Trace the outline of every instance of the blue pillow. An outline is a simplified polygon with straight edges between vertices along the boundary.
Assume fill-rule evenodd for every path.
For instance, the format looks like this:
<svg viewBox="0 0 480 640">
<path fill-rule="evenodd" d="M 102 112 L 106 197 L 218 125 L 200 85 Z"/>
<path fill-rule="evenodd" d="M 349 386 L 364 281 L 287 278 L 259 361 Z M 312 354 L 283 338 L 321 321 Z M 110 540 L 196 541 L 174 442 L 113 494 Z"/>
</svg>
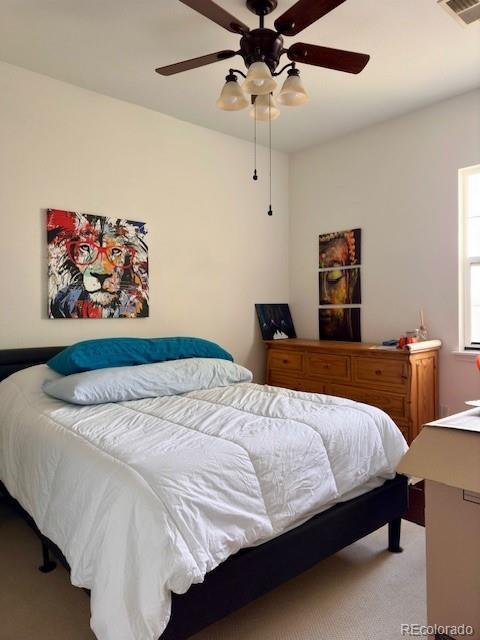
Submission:
<svg viewBox="0 0 480 640">
<path fill-rule="evenodd" d="M 129 366 L 196 357 L 207 358 L 215 358 L 233 361 L 233 357 L 217 344 L 200 338 L 184 337 L 172 337 L 170 338 L 114 338 L 90 340 L 77 343 L 65 349 L 48 361 L 48 366 L 58 373 L 64 375 L 68 375 L 98 369 L 116 367 Z"/>
</svg>

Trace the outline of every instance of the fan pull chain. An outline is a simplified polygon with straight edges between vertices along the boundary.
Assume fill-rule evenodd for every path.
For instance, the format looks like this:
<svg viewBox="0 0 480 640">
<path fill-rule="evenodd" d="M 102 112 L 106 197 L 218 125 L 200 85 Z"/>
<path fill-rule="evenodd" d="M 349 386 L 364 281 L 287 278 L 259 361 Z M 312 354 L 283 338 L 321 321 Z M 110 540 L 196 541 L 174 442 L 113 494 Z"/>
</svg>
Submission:
<svg viewBox="0 0 480 640">
<path fill-rule="evenodd" d="M 271 123 L 271 94 L 269 94 L 269 204 L 268 215 L 271 216 L 273 215 L 272 204 L 272 146 Z"/>
<path fill-rule="evenodd" d="M 256 98 L 255 96 L 254 105 L 254 159 L 254 167 L 253 180 L 256 181 L 258 180 L 257 169 L 257 129 L 256 108 L 257 110 L 256 102 Z"/>
</svg>

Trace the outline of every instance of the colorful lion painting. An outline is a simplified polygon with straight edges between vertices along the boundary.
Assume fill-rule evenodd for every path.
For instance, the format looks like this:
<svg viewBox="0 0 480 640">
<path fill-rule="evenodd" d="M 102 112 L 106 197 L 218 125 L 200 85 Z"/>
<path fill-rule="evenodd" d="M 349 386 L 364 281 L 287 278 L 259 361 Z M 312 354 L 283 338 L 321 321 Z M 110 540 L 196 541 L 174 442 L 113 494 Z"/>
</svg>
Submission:
<svg viewBox="0 0 480 640">
<path fill-rule="evenodd" d="M 128 318 L 149 317 L 148 250 L 146 242 L 147 229 L 144 223 L 123 219 L 52 209 L 47 210 L 49 318 Z"/>
</svg>

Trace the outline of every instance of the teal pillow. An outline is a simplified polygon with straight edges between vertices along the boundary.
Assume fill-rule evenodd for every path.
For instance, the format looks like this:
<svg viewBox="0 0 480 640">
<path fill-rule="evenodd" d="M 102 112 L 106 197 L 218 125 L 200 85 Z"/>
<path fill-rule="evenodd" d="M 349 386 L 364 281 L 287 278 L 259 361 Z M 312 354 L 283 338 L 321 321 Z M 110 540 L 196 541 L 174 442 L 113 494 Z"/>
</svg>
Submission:
<svg viewBox="0 0 480 640">
<path fill-rule="evenodd" d="M 169 338 L 114 338 L 90 340 L 77 343 L 62 351 L 47 362 L 48 366 L 58 373 L 64 375 L 69 375 L 92 370 L 115 367 L 130 366 L 196 357 L 205 358 L 215 358 L 233 361 L 233 357 L 217 344 L 204 339 L 188 337 L 171 337 Z"/>
</svg>

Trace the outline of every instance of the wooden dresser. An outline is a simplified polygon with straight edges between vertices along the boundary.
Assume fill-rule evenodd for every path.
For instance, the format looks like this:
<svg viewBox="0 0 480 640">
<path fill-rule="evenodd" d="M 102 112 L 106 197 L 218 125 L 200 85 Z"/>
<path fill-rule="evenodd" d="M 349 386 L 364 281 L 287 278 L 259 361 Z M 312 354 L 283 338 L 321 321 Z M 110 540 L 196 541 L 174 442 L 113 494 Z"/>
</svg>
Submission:
<svg viewBox="0 0 480 640">
<path fill-rule="evenodd" d="M 337 342 L 293 339 L 267 341 L 267 384 L 310 392 L 321 393 L 348 398 L 379 407 L 389 414 L 400 429 L 409 443 L 417 436 L 423 424 L 438 418 L 438 348 L 412 352 L 400 350 L 380 349 L 366 343 Z"/>
</svg>

